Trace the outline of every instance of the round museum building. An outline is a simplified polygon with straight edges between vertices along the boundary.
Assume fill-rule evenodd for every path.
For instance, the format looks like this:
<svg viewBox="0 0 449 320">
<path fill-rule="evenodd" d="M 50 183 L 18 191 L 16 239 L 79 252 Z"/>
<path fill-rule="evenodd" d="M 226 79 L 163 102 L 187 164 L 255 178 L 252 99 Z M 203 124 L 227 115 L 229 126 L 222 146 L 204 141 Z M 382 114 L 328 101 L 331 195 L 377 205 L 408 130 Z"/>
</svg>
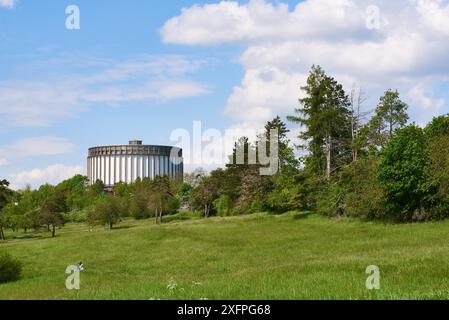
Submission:
<svg viewBox="0 0 449 320">
<path fill-rule="evenodd" d="M 90 148 L 88 152 L 87 168 L 88 172 L 89 184 L 93 184 L 99 180 L 103 182 L 106 187 L 112 187 L 120 182 L 129 183 L 135 182 L 137 178 L 148 178 L 153 179 L 158 176 L 167 176 L 178 182 L 182 182 L 183 178 L 183 166 L 182 149 L 168 146 L 143 145 L 141 141 L 130 141 L 128 145 L 104 146 Z"/>
</svg>

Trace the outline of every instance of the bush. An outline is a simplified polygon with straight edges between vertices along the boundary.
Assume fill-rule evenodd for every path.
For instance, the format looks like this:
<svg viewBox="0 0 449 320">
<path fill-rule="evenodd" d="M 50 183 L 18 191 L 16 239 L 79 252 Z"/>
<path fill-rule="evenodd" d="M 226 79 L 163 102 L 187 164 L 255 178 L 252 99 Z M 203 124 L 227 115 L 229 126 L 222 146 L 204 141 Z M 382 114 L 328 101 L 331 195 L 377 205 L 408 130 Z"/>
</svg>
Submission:
<svg viewBox="0 0 449 320">
<path fill-rule="evenodd" d="M 228 216 L 232 215 L 232 202 L 229 196 L 225 194 L 222 194 L 218 199 L 214 201 L 213 206 L 217 212 L 218 217 L 219 216 Z"/>
<path fill-rule="evenodd" d="M 268 195 L 267 200 L 267 204 L 270 210 L 277 213 L 282 213 L 294 210 L 312 210 L 316 208 L 318 191 L 320 183 L 318 179 L 311 173 L 304 171 L 299 171 L 295 169 L 284 169 L 280 174 L 274 177 L 273 182 L 273 189 Z"/>
<path fill-rule="evenodd" d="M 355 217 L 373 219 L 385 219 L 385 199 L 383 190 L 377 178 L 378 166 L 378 158 L 374 157 L 370 157 L 361 159 L 346 166 L 336 175 L 334 179 L 323 187 L 320 193 L 317 204 L 317 212 L 330 217 L 339 216 Z"/>
<path fill-rule="evenodd" d="M 359 217 L 371 219 L 384 219 L 386 213 L 385 209 L 386 203 L 383 190 L 377 178 L 378 166 L 378 157 L 369 157 L 358 161 L 349 165 L 343 169 L 340 175 L 341 182 L 344 188 L 345 192 L 343 203 L 343 208 L 346 216 Z"/>
<path fill-rule="evenodd" d="M 66 215 L 66 220 L 67 222 L 82 223 L 86 222 L 87 220 L 88 213 L 93 209 L 91 208 L 84 208 L 86 209 L 79 210 L 75 210 L 67 214 Z"/>
<path fill-rule="evenodd" d="M 429 155 L 430 161 L 427 170 L 428 176 L 426 188 L 430 191 L 429 192 L 425 200 L 427 215 L 427 220 L 441 220 L 449 217 L 449 156 L 447 152 L 449 145 L 449 135 L 444 135 L 440 136 L 435 136 L 430 138 L 429 145 Z"/>
<path fill-rule="evenodd" d="M 9 254 L 3 253 L 4 254 L 0 254 L 0 284 L 15 281 L 19 279 L 22 271 L 22 263 L 19 261 L 11 257 Z"/>
<path fill-rule="evenodd" d="M 343 210 L 344 203 L 343 203 L 345 192 L 343 187 L 337 183 L 329 182 L 323 185 L 318 197 L 316 207 L 317 213 L 325 216 L 332 217 L 336 217 L 345 215 L 344 208 Z"/>
<path fill-rule="evenodd" d="M 381 153 L 378 176 L 385 193 L 387 201 L 387 209 L 396 221 L 412 221 L 416 211 L 420 212 L 424 211 L 424 201 L 429 191 L 427 182 L 428 176 L 427 165 L 429 161 L 426 138 L 422 129 L 414 125 L 410 125 L 397 131 L 396 135 L 388 143 Z"/>
<path fill-rule="evenodd" d="M 142 196 L 135 196 L 131 201 L 129 207 L 129 212 L 131 216 L 137 220 L 140 220 L 147 219 L 152 216 L 154 216 L 154 213 L 151 213 L 148 207 L 148 199 Z"/>
</svg>

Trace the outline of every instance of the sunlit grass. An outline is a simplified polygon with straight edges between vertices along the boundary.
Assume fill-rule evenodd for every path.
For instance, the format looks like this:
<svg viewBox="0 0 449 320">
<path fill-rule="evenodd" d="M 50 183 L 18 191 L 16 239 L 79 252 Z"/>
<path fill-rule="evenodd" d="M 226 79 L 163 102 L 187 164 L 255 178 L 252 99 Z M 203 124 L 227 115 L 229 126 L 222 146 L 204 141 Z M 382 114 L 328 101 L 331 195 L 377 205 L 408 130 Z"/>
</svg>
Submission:
<svg viewBox="0 0 449 320">
<path fill-rule="evenodd" d="M 70 224 L 58 231 L 56 239 L 50 239 L 47 233 L 13 235 L 18 237 L 0 245 L 0 250 L 6 250 L 25 264 L 22 280 L 0 286 L 0 299 L 380 299 L 449 299 L 449 221 L 436 223 L 395 225 L 350 221 L 331 221 L 322 217 L 292 213 L 280 216 L 261 214 L 249 216 L 173 222 L 156 227 L 153 220 L 139 221 L 130 220 L 121 223 L 113 232 L 98 228 L 91 232 L 84 224 Z M 66 266 L 84 261 L 86 268 L 81 273 L 81 291 L 69 291 L 65 288 Z M 365 288 L 366 268 L 370 265 L 378 265 L 381 271 L 381 290 L 369 291 Z"/>
</svg>

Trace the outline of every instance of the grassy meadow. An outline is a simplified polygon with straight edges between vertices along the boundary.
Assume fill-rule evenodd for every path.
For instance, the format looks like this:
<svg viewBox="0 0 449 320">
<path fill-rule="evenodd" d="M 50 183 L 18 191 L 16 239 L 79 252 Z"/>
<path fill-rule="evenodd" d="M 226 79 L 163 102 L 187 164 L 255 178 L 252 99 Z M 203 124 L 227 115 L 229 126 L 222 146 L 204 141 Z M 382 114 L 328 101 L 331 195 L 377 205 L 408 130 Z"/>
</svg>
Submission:
<svg viewBox="0 0 449 320">
<path fill-rule="evenodd" d="M 0 299 L 258 299 L 449 299 L 449 221 L 434 223 L 395 225 L 346 220 L 333 221 L 323 217 L 298 213 L 290 213 L 278 216 L 265 214 L 204 220 L 173 221 L 156 227 L 153 220 L 138 221 L 128 220 L 121 223 L 112 232 L 99 227 L 91 231 L 85 224 L 70 224 L 58 231 L 56 239 L 51 239 L 47 233 L 7 233 L 8 241 L 0 244 L 0 251 L 6 251 L 25 263 L 22 278 L 17 282 L 0 285 Z M 85 270 L 81 272 L 81 290 L 70 291 L 65 288 L 66 266 L 84 261 Z M 365 286 L 366 276 L 365 271 L 368 265 L 378 265 L 381 272 L 381 290 L 368 291 Z"/>
</svg>

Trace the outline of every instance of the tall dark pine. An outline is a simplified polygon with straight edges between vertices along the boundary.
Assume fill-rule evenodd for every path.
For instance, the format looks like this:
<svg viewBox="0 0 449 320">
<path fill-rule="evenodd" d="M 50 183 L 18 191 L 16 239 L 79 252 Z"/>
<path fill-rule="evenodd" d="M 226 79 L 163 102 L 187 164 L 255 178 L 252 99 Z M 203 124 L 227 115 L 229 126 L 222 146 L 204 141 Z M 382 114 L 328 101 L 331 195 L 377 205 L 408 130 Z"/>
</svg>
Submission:
<svg viewBox="0 0 449 320">
<path fill-rule="evenodd" d="M 325 174 L 326 178 L 330 179 L 332 172 L 350 157 L 351 153 L 351 134 L 349 100 L 341 84 L 331 77 L 327 76 L 322 68 L 318 66 L 313 66 L 307 81 L 307 85 L 300 89 L 305 92 L 305 97 L 298 102 L 303 106 L 295 111 L 299 116 L 290 116 L 288 119 L 303 126 L 306 129 L 300 134 L 299 138 L 307 142 L 307 148 L 311 154 L 307 160 L 306 165 L 314 172 L 318 174 Z"/>
<path fill-rule="evenodd" d="M 407 111 L 408 109 L 408 105 L 400 100 L 400 96 L 398 92 L 390 89 L 386 91 L 384 95 L 380 99 L 379 103 L 376 109 L 375 114 L 369 124 L 370 134 L 370 144 L 379 148 L 385 146 L 398 128 L 405 126 L 409 118 Z"/>
<path fill-rule="evenodd" d="M 265 137 L 267 141 L 267 148 L 270 148 L 270 142 L 272 138 L 277 139 L 278 141 L 278 150 L 279 162 L 278 166 L 280 170 L 286 166 L 294 167 L 298 167 L 298 161 L 295 156 L 293 149 L 289 146 L 290 142 L 287 135 L 290 131 L 287 127 L 287 125 L 283 122 L 279 116 L 277 116 L 271 121 L 267 122 L 265 129 Z M 271 130 L 277 130 L 278 132 L 277 137 L 271 137 Z M 270 154 L 271 156 L 271 150 L 268 150 Z"/>
</svg>

